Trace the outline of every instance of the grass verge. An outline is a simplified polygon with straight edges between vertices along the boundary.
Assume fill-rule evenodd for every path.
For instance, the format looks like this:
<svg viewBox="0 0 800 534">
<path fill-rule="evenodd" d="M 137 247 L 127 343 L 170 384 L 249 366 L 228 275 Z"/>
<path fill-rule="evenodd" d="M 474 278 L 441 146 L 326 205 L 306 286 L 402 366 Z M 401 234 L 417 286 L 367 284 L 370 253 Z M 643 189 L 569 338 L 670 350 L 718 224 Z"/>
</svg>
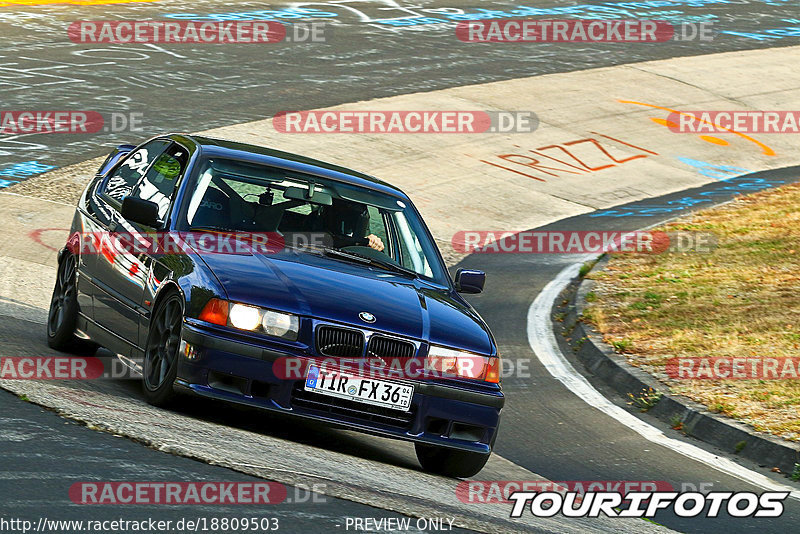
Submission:
<svg viewBox="0 0 800 534">
<path fill-rule="evenodd" d="M 668 253 L 652 255 L 614 255 L 604 270 L 588 274 L 596 282 L 595 297 L 588 305 L 585 316 L 630 363 L 654 375 L 667 385 L 673 393 L 685 395 L 715 411 L 747 423 L 755 429 L 796 441 L 800 440 L 800 379 L 692 380 L 671 378 L 666 371 L 666 362 L 673 357 L 786 358 L 800 357 L 800 184 L 792 184 L 774 190 L 741 197 L 725 206 L 698 212 L 685 219 L 667 224 L 657 230 L 709 232 L 716 235 L 717 245 L 711 254 L 688 253 Z"/>
</svg>

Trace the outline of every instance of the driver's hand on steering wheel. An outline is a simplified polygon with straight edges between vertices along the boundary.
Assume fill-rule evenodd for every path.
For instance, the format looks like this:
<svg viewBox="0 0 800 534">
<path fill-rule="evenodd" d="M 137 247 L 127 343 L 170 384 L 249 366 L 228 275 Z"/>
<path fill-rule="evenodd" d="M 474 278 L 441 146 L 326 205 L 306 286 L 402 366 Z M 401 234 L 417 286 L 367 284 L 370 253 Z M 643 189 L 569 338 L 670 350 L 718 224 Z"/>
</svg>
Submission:
<svg viewBox="0 0 800 534">
<path fill-rule="evenodd" d="M 384 245 L 381 239 L 377 236 L 373 234 L 369 234 L 367 237 L 368 241 L 368 246 L 371 248 L 381 252 L 384 250 Z"/>
</svg>

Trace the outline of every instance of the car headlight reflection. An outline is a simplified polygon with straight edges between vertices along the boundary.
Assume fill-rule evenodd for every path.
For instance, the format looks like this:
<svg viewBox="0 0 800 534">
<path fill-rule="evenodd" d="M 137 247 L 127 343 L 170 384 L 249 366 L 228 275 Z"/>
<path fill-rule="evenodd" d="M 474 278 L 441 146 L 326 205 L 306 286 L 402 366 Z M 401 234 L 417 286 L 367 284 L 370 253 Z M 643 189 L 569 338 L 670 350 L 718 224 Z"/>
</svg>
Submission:
<svg viewBox="0 0 800 534">
<path fill-rule="evenodd" d="M 489 357 L 465 351 L 453 349 L 435 345 L 431 345 L 426 362 L 426 368 L 447 375 L 470 379 L 481 380 L 492 383 L 500 383 L 500 357 Z"/>
</svg>

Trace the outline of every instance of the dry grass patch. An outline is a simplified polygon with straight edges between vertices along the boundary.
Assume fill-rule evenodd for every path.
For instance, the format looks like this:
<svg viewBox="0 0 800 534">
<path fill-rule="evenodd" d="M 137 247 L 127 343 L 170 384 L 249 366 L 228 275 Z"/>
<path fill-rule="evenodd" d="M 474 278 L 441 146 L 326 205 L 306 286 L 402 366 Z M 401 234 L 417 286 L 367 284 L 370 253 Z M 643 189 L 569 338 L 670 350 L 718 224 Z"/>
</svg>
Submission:
<svg viewBox="0 0 800 534">
<path fill-rule="evenodd" d="M 800 357 L 800 185 L 792 184 L 775 190 L 744 196 L 727 205 L 699 212 L 686 219 L 663 226 L 659 230 L 711 232 L 717 236 L 717 248 L 710 254 L 615 255 L 606 268 L 589 276 L 598 282 L 585 316 L 629 362 L 653 374 L 669 386 L 672 392 L 685 395 L 715 411 L 748 423 L 756 429 L 794 440 L 800 440 L 800 379 L 764 380 L 677 380 L 668 377 L 665 371 L 666 360 L 675 357 Z"/>
</svg>

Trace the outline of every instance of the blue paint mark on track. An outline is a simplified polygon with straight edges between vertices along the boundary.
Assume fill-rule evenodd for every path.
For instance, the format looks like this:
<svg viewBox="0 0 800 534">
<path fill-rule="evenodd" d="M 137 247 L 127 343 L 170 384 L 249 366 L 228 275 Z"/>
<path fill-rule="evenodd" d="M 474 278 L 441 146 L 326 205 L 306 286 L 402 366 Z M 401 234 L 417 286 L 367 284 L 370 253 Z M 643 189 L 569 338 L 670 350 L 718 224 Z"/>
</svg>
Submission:
<svg viewBox="0 0 800 534">
<path fill-rule="evenodd" d="M 8 187 L 21 180 L 13 180 L 7 178 L 14 178 L 27 179 L 28 177 L 43 173 L 58 168 L 54 166 L 40 163 L 36 161 L 27 161 L 9 165 L 0 169 L 0 188 Z"/>
</svg>

